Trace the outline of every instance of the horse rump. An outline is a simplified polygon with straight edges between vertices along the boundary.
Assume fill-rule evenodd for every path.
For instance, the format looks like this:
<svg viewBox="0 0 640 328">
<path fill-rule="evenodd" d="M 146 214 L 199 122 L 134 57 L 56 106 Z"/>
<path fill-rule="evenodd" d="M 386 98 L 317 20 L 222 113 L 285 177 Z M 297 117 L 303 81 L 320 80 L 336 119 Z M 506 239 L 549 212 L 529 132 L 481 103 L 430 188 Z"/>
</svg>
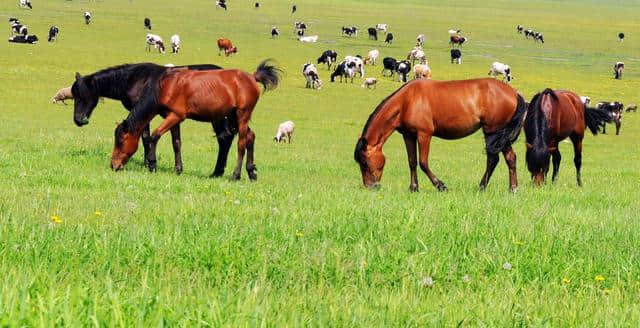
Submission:
<svg viewBox="0 0 640 328">
<path fill-rule="evenodd" d="M 527 106 L 523 97 L 518 94 L 517 97 L 517 105 L 516 110 L 510 122 L 495 132 L 485 134 L 486 151 L 490 154 L 496 154 L 514 143 L 519 136 L 524 120 L 525 115 L 527 112 Z"/>
</svg>

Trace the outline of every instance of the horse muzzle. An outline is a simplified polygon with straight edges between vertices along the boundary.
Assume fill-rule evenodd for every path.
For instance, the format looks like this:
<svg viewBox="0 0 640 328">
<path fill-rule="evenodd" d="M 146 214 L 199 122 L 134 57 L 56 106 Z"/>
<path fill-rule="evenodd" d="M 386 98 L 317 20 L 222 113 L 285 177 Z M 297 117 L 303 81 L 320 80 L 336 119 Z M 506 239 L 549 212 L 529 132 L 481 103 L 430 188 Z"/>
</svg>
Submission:
<svg viewBox="0 0 640 328">
<path fill-rule="evenodd" d="M 86 116 L 80 119 L 74 118 L 74 120 L 75 124 L 79 127 L 86 125 L 89 123 L 89 120 Z"/>
<path fill-rule="evenodd" d="M 118 172 L 116 171 L 120 171 L 124 168 L 124 164 L 122 162 L 118 163 L 111 162 L 110 167 L 111 165 L 112 170 Z"/>
</svg>

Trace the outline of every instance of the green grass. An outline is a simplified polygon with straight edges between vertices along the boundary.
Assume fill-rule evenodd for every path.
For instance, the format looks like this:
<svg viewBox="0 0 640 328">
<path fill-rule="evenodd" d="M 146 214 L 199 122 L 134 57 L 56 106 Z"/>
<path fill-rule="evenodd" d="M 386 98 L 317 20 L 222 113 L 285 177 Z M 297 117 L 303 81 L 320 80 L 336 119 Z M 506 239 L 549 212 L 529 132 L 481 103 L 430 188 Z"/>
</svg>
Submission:
<svg viewBox="0 0 640 328">
<path fill-rule="evenodd" d="M 328 82 L 328 72 L 320 72 L 326 86 L 320 91 L 305 90 L 300 67 L 331 47 L 340 57 L 379 48 L 383 56 L 405 57 L 418 33 L 426 34 L 426 51 L 435 79 L 459 79 L 485 76 L 493 59 L 511 64 L 516 79 L 512 84 L 528 98 L 546 87 L 568 89 L 602 100 L 638 102 L 640 46 L 637 21 L 640 5 L 637 1 L 354 1 L 297 1 L 299 12 L 290 16 L 290 1 L 262 1 L 263 7 L 255 11 L 252 1 L 230 1 L 228 13 L 214 9 L 213 1 L 196 0 L 170 1 L 34 1 L 34 11 L 19 10 L 13 0 L 0 3 L 1 20 L 17 15 L 43 41 L 34 46 L 3 43 L 0 54 L 0 326 L 457 326 L 637 326 L 640 322 L 640 288 L 639 157 L 640 120 L 636 114 L 624 115 L 621 135 L 585 136 L 582 189 L 576 186 L 571 144 L 560 143 L 563 159 L 558 183 L 533 189 L 525 168 L 523 137 L 516 143 L 520 187 L 516 195 L 508 192 L 507 169 L 502 159 L 486 192 L 476 191 L 485 164 L 480 133 L 458 141 L 432 141 L 431 168 L 449 186 L 449 193 L 438 193 L 420 172 L 421 192 L 411 195 L 404 147 L 398 134 L 391 137 L 385 148 L 387 163 L 379 192 L 364 190 L 352 151 L 365 120 L 378 103 L 401 84 L 380 76 L 380 66 L 366 71 L 381 80 L 376 91 Z M 228 180 L 236 156 L 233 146 L 225 178 L 209 180 L 217 151 L 210 125 L 189 121 L 182 125 L 184 173 L 175 177 L 168 135 L 159 144 L 159 172 L 152 174 L 142 167 L 140 153 L 118 174 L 109 169 L 115 123 L 127 115 L 119 103 L 109 100 L 97 107 L 88 126 L 79 129 L 72 123 L 72 106 L 51 105 L 50 98 L 58 88 L 70 84 L 76 71 L 86 74 L 108 66 L 128 62 L 152 61 L 162 64 L 212 63 L 251 70 L 264 58 L 275 58 L 287 72 L 280 88 L 262 96 L 250 123 L 257 135 L 258 182 Z M 178 32 L 184 41 L 180 56 L 144 52 L 143 17 L 151 17 L 155 31 L 167 40 Z M 463 65 L 450 65 L 446 30 L 458 26 L 471 39 L 463 49 Z M 386 21 L 397 38 L 392 46 L 366 40 L 366 26 Z M 297 126 L 292 145 L 273 145 L 272 137 L 279 122 L 291 119 Z M 301 44 L 292 37 L 293 20 L 309 22 L 309 33 L 321 35 L 318 44 Z M 544 47 L 524 40 L 514 32 L 517 24 L 534 27 L 546 34 Z M 217 57 L 214 40 L 225 35 L 238 45 L 239 53 L 231 58 Z M 341 25 L 357 25 L 364 31 L 356 40 L 340 37 Z M 612 64 L 621 59 L 628 64 L 623 81 L 613 80 Z M 47 44 L 46 33 L 52 23 L 61 26 L 59 42 Z M 86 10 L 93 12 L 93 24 L 85 26 L 81 14 Z M 270 26 L 279 25 L 282 37 L 270 40 Z M 629 36 L 623 45 L 616 41 L 620 30 Z M 429 288 L 421 283 L 427 276 L 436 282 Z"/>
</svg>

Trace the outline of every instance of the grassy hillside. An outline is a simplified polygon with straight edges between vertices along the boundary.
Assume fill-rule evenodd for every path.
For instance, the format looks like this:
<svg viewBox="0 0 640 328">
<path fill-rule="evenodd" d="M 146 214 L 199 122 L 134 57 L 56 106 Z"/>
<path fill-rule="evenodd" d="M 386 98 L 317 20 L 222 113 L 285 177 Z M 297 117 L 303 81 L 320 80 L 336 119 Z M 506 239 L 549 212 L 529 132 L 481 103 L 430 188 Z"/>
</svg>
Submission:
<svg viewBox="0 0 640 328">
<path fill-rule="evenodd" d="M 211 0 L 156 1 L 146 0 L 85 1 L 33 0 L 34 10 L 20 10 L 13 0 L 0 3 L 0 19 L 17 16 L 42 40 L 37 46 L 2 43 L 0 50 L 0 303 L 0 325 L 15 326 L 375 326 L 638 326 L 640 288 L 638 203 L 640 118 L 634 114 L 624 115 L 621 135 L 585 135 L 581 189 L 576 186 L 571 143 L 560 143 L 563 159 L 558 183 L 533 189 L 525 166 L 523 136 L 516 145 L 520 186 L 516 194 L 509 193 L 506 165 L 502 159 L 486 192 L 476 189 L 486 164 L 481 133 L 458 141 L 433 140 L 430 160 L 433 171 L 449 186 L 449 193 L 438 193 L 420 172 L 421 192 L 408 193 L 409 176 L 404 145 L 396 133 L 385 146 L 387 162 L 380 191 L 364 190 L 352 151 L 367 117 L 381 100 L 401 85 L 380 75 L 381 66 L 366 67 L 366 75 L 379 78 L 377 91 L 361 89 L 359 84 L 329 84 L 326 68 L 320 73 L 326 87 L 318 91 L 304 89 L 301 67 L 330 48 L 341 56 L 379 49 L 382 56 L 405 57 L 420 32 L 426 35 L 425 51 L 436 80 L 484 77 L 494 59 L 511 65 L 515 78 L 513 85 L 528 98 L 547 87 L 572 90 L 598 100 L 640 101 L 640 37 L 637 20 L 640 4 L 636 1 L 359 1 L 353 0 L 297 1 L 298 13 L 290 15 L 291 1 L 263 1 L 260 10 L 252 8 L 255 1 L 229 0 L 229 11 L 216 10 Z M 120 103 L 108 100 L 98 105 L 88 126 L 78 129 L 72 122 L 73 106 L 51 105 L 51 97 L 58 88 L 71 84 L 76 70 L 84 75 L 115 64 L 149 61 L 161 64 L 211 63 L 253 71 L 264 58 L 274 58 L 286 73 L 280 88 L 261 97 L 250 124 L 257 135 L 256 152 L 259 180 L 234 182 L 228 178 L 235 162 L 235 143 L 224 178 L 209 179 L 218 149 L 210 125 L 189 121 L 182 124 L 184 174 L 173 175 L 173 156 L 168 134 L 159 142 L 159 171 L 153 175 L 143 168 L 140 151 L 121 173 L 109 170 L 114 124 L 127 116 Z M 180 56 L 145 52 L 143 18 L 151 17 L 154 30 L 168 42 L 171 34 L 179 33 L 183 42 Z M 447 29 L 457 27 L 470 39 L 463 49 L 463 65 L 450 65 Z M 396 39 L 392 45 L 367 40 L 366 27 L 387 22 Z M 291 119 L 297 124 L 292 144 L 274 145 L 272 139 L 279 122 Z M 302 44 L 294 38 L 292 25 L 297 19 L 309 23 L 308 34 L 320 35 L 318 44 Z M 222 36 L 232 38 L 240 53 L 228 58 L 218 56 L 214 40 Z M 546 44 L 536 44 L 515 33 L 517 23 L 544 32 Z M 624 80 L 613 80 L 613 63 L 622 60 L 627 64 Z M 341 25 L 361 27 L 359 38 L 340 37 Z M 60 26 L 59 40 L 52 45 L 45 40 L 51 24 Z M 269 34 L 272 25 L 280 26 L 281 36 L 273 41 Z M 82 12 L 91 10 L 94 22 L 85 26 Z M 617 41 L 619 31 L 628 35 L 624 44 Z"/>
</svg>

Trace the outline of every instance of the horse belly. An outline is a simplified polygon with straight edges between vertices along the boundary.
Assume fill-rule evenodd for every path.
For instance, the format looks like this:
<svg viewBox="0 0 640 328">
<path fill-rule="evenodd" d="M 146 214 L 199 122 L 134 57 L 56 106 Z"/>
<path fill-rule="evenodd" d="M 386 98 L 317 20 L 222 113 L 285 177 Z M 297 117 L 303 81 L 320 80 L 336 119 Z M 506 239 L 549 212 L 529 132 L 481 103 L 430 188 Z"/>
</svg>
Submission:
<svg viewBox="0 0 640 328">
<path fill-rule="evenodd" d="M 456 122 L 448 122 L 444 125 L 437 125 L 434 132 L 434 136 L 444 139 L 458 139 L 466 137 L 472 134 L 482 127 L 480 121 L 474 122 L 454 121 Z"/>
</svg>

